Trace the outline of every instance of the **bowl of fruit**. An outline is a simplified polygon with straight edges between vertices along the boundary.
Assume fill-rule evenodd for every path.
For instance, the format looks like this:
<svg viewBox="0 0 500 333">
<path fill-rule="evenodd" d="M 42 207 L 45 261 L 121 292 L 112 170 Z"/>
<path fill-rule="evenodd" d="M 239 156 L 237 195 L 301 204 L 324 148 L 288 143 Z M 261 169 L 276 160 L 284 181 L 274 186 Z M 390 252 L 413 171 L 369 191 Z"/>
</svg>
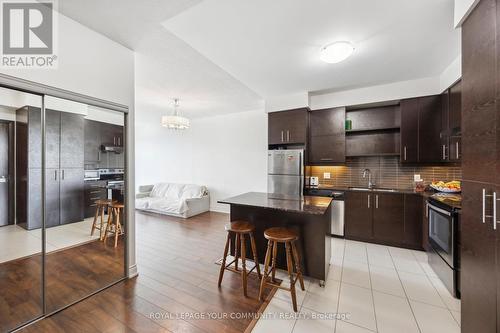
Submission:
<svg viewBox="0 0 500 333">
<path fill-rule="evenodd" d="M 430 187 L 440 192 L 451 193 L 460 193 L 461 191 L 461 182 L 459 181 L 454 180 L 454 181 L 447 182 L 439 181 L 437 182 L 433 181 L 430 185 Z"/>
</svg>

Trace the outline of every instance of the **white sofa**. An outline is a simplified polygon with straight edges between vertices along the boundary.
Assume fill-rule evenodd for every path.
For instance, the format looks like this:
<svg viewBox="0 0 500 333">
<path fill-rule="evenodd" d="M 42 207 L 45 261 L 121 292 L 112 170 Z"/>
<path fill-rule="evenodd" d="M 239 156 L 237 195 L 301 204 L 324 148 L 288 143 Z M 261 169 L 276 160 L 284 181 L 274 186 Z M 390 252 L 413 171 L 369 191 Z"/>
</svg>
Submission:
<svg viewBox="0 0 500 333">
<path fill-rule="evenodd" d="M 200 214 L 209 210 L 210 202 L 208 189 L 204 186 L 189 184 L 163 183 L 158 183 L 154 185 L 144 185 L 139 187 L 139 193 L 136 194 L 136 209 L 144 211 L 148 211 L 183 218 L 188 218 Z"/>
</svg>

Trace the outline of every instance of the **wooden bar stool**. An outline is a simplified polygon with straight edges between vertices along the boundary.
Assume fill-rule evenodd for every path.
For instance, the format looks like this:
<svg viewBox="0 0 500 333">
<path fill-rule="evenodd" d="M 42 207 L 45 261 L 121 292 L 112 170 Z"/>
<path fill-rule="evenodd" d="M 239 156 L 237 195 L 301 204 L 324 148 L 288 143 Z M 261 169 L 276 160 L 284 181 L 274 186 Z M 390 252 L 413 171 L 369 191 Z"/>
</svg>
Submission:
<svg viewBox="0 0 500 333">
<path fill-rule="evenodd" d="M 123 212 L 124 205 L 120 203 L 115 202 L 111 202 L 109 205 L 108 220 L 104 236 L 104 242 L 106 242 L 109 233 L 114 234 L 114 247 L 117 247 L 118 239 L 119 235 L 123 234 L 123 228 L 121 223 L 121 219 Z"/>
<path fill-rule="evenodd" d="M 93 234 L 96 229 L 100 231 L 100 235 L 99 239 L 102 240 L 105 222 L 104 221 L 104 214 L 106 207 L 108 207 L 112 202 L 112 200 L 108 199 L 95 200 L 96 210 L 91 230 L 91 236 L 93 236 Z M 98 226 L 98 219 L 100 216 L 100 222 Z"/>
<path fill-rule="evenodd" d="M 245 221 L 235 221 L 225 225 L 225 229 L 228 233 L 221 265 L 218 282 L 218 286 L 220 287 L 222 282 L 224 272 L 226 269 L 241 274 L 243 287 L 243 292 L 246 297 L 247 295 L 247 276 L 256 268 L 259 279 L 261 278 L 260 268 L 257 256 L 257 252 L 253 232 L 256 228 L 252 224 Z M 253 268 L 248 271 L 246 269 L 246 246 L 245 241 L 246 235 L 249 235 L 251 247 L 255 264 Z M 233 261 L 226 265 L 226 261 L 231 237 L 231 233 L 235 233 L 235 258 Z M 238 268 L 238 260 L 241 255 L 242 267 L 241 272 Z M 230 267 L 234 262 L 234 268 Z"/>
<path fill-rule="evenodd" d="M 295 241 L 299 238 L 296 232 L 292 229 L 280 227 L 274 227 L 265 230 L 264 235 L 267 240 L 268 238 L 268 245 L 266 253 L 264 268 L 264 273 L 261 282 L 259 296 L 259 300 L 262 300 L 264 289 L 267 285 L 273 286 L 291 292 L 293 306 L 293 310 L 297 313 L 297 308 L 295 284 L 298 279 L 302 290 L 305 290 L 304 285 L 303 278 L 300 266 L 300 258 L 295 245 Z M 284 243 L 285 245 L 287 264 L 288 273 L 290 281 L 290 287 L 288 288 L 281 286 L 275 282 L 276 259 L 278 243 Z M 294 271 L 293 262 L 295 262 L 296 273 L 294 278 Z M 271 260 L 272 262 L 271 272 L 268 272 L 269 267 Z M 271 282 L 266 281 L 270 273 L 271 275 Z"/>
</svg>

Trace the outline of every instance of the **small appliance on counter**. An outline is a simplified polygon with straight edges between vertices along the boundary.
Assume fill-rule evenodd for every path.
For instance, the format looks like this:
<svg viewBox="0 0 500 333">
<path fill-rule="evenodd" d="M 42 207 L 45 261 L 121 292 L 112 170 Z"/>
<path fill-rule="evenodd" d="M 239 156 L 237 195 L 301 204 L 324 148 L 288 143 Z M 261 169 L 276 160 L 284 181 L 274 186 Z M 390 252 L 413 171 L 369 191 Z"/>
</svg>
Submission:
<svg viewBox="0 0 500 333">
<path fill-rule="evenodd" d="M 344 192 L 335 190 L 326 189 L 322 189 L 306 188 L 304 194 L 310 196 L 314 196 L 329 197 L 333 199 L 331 205 L 331 235 L 333 236 L 344 237 Z"/>
<path fill-rule="evenodd" d="M 427 203 L 427 212 L 429 227 L 429 243 L 431 248 L 428 254 L 428 261 L 430 265 L 440 279 L 454 297 L 460 298 L 460 223 L 461 195 L 457 194 L 437 193 L 428 198 Z"/>
<path fill-rule="evenodd" d="M 312 186 L 318 186 L 319 184 L 319 177 L 310 177 L 309 185 Z"/>
</svg>

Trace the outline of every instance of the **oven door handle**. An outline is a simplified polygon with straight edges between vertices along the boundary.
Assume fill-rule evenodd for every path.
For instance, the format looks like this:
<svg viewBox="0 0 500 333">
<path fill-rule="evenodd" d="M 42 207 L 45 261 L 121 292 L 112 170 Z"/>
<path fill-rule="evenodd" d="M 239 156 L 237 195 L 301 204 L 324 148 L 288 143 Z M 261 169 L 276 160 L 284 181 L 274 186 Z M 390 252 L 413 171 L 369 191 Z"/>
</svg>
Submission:
<svg viewBox="0 0 500 333">
<path fill-rule="evenodd" d="M 451 216 L 452 215 L 451 212 L 445 210 L 428 203 L 428 207 L 433 210 L 448 216 Z"/>
</svg>

